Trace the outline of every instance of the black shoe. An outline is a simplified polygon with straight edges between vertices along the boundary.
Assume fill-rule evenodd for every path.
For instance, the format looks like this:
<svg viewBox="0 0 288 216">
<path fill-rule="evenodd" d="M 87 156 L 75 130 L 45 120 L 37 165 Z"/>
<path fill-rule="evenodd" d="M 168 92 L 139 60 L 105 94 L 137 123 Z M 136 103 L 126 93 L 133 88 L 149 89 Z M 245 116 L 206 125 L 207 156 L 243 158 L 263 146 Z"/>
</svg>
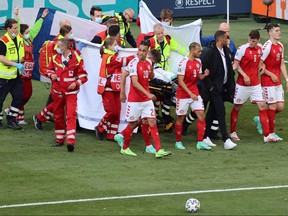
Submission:
<svg viewBox="0 0 288 216">
<path fill-rule="evenodd" d="M 69 152 L 73 152 L 74 150 L 74 144 L 67 144 L 67 149 Z"/>
<path fill-rule="evenodd" d="M 0 123 L 0 129 L 4 129 L 4 127 L 1 121 Z"/>
<path fill-rule="evenodd" d="M 21 130 L 22 129 L 20 125 L 19 127 L 18 121 L 17 123 L 16 118 L 15 120 L 13 119 L 14 120 L 9 120 L 7 123 L 7 127 L 11 129 L 17 130 Z"/>
<path fill-rule="evenodd" d="M 95 131 L 96 136 L 99 140 L 103 140 L 104 138 L 104 133 L 101 133 L 96 125 L 94 129 Z"/>
<path fill-rule="evenodd" d="M 43 130 L 42 123 L 37 117 L 35 114 L 32 118 L 33 118 L 35 128 L 39 131 Z"/>
<path fill-rule="evenodd" d="M 52 147 L 60 147 L 64 145 L 64 143 L 56 142 L 53 144 L 52 143 Z"/>
</svg>

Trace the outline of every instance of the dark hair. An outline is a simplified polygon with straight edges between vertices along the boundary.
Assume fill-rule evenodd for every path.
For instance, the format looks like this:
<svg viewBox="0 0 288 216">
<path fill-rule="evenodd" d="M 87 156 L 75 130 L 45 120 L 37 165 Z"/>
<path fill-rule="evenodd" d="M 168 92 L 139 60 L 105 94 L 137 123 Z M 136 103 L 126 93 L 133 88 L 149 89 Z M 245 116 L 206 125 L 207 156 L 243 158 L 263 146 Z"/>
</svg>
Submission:
<svg viewBox="0 0 288 216">
<path fill-rule="evenodd" d="M 94 11 L 102 11 L 102 8 L 98 7 L 92 6 L 90 10 L 90 15 L 93 16 L 94 16 Z"/>
<path fill-rule="evenodd" d="M 260 39 L 260 34 L 258 30 L 251 30 L 249 34 L 250 39 Z"/>
<path fill-rule="evenodd" d="M 63 38 L 62 38 L 57 41 L 59 41 L 64 45 L 62 46 L 66 46 L 68 50 L 69 48 L 70 50 L 70 43 L 69 39 Z"/>
<path fill-rule="evenodd" d="M 144 40 L 142 40 L 139 45 L 140 47 L 140 45 L 147 46 L 149 48 L 150 47 L 150 43 L 148 41 Z"/>
<path fill-rule="evenodd" d="M 227 34 L 225 33 L 227 32 L 220 30 L 219 30 L 215 32 L 214 37 L 215 41 L 217 41 L 222 37 Z"/>
<path fill-rule="evenodd" d="M 120 27 L 117 25 L 113 25 L 109 27 L 108 30 L 108 34 L 112 37 L 114 37 L 118 35 L 120 31 Z"/>
<path fill-rule="evenodd" d="M 118 25 L 118 21 L 114 18 L 110 18 L 105 22 L 105 26 L 106 25 L 109 27 L 113 25 Z"/>
<path fill-rule="evenodd" d="M 170 9 L 162 9 L 160 13 L 160 17 L 162 21 L 163 20 L 169 18 L 169 19 L 173 18 L 173 11 Z"/>
<path fill-rule="evenodd" d="M 199 46 L 200 48 L 200 44 L 196 42 L 192 42 L 189 46 L 189 51 L 197 49 L 195 48 Z"/>
<path fill-rule="evenodd" d="M 155 63 L 159 63 L 161 60 L 161 54 L 159 50 L 155 49 L 151 49 L 149 52 L 149 53 L 155 61 Z"/>
<path fill-rule="evenodd" d="M 270 23 L 267 27 L 267 31 L 268 33 L 274 28 L 280 27 L 280 25 L 275 23 Z"/>
<path fill-rule="evenodd" d="M 115 42 L 116 38 L 112 37 L 108 38 L 105 39 L 103 44 L 100 48 L 100 53 L 101 57 L 102 57 L 104 53 L 104 49 L 106 48 L 107 50 L 108 46 L 110 46 Z"/>
<path fill-rule="evenodd" d="M 17 21 L 14 19 L 8 19 L 5 21 L 5 25 L 4 26 L 7 31 L 8 28 L 12 28 L 13 24 L 17 24 Z"/>
<path fill-rule="evenodd" d="M 64 36 L 70 32 L 71 32 L 72 28 L 72 27 L 67 25 L 63 25 L 60 29 L 59 34 L 60 32 L 60 35 Z"/>
<path fill-rule="evenodd" d="M 27 28 L 28 30 L 29 26 L 26 24 L 20 24 L 20 33 L 23 35 Z"/>
</svg>

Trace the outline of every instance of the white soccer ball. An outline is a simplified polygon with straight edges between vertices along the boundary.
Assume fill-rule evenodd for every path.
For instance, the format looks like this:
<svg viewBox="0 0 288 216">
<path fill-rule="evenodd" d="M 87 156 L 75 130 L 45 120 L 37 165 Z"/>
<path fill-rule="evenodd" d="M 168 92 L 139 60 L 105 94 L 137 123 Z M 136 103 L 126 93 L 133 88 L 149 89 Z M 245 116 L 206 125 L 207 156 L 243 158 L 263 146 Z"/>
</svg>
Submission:
<svg viewBox="0 0 288 216">
<path fill-rule="evenodd" d="M 197 199 L 193 198 L 189 198 L 191 199 L 188 199 L 185 205 L 186 210 L 191 213 L 196 213 L 200 208 L 200 203 Z"/>
</svg>

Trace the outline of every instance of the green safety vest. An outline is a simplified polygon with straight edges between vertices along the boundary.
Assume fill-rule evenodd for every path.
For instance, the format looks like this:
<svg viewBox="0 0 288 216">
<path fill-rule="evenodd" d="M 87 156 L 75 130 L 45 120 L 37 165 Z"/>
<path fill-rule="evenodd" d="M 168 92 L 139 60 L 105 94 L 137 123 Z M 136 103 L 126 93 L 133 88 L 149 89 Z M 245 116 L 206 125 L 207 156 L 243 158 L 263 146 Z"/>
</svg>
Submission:
<svg viewBox="0 0 288 216">
<path fill-rule="evenodd" d="M 2 36 L 0 40 L 5 44 L 6 48 L 6 54 L 5 56 L 7 59 L 16 63 L 20 63 L 22 60 L 24 56 L 24 48 L 23 39 L 19 33 L 17 36 L 17 42 L 18 50 L 17 50 L 14 42 L 10 37 L 8 33 L 7 33 L 3 36 Z M 18 69 L 14 66 L 6 65 L 2 62 L 0 62 L 0 78 L 9 80 L 11 79 L 15 79 L 17 76 Z"/>
</svg>

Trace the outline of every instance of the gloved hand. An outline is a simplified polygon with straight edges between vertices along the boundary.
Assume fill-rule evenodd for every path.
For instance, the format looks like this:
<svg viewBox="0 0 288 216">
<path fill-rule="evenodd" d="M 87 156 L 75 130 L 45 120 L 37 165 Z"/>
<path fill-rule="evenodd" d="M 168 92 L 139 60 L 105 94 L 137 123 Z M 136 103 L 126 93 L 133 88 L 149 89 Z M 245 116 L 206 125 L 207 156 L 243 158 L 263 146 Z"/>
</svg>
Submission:
<svg viewBox="0 0 288 216">
<path fill-rule="evenodd" d="M 78 46 L 78 50 L 80 51 L 85 47 L 88 45 L 82 42 L 79 42 L 77 46 Z"/>
<path fill-rule="evenodd" d="M 20 74 L 21 76 L 24 72 L 24 66 L 23 65 L 19 63 L 15 63 L 14 67 L 15 66 L 18 70 L 19 69 Z"/>
</svg>

